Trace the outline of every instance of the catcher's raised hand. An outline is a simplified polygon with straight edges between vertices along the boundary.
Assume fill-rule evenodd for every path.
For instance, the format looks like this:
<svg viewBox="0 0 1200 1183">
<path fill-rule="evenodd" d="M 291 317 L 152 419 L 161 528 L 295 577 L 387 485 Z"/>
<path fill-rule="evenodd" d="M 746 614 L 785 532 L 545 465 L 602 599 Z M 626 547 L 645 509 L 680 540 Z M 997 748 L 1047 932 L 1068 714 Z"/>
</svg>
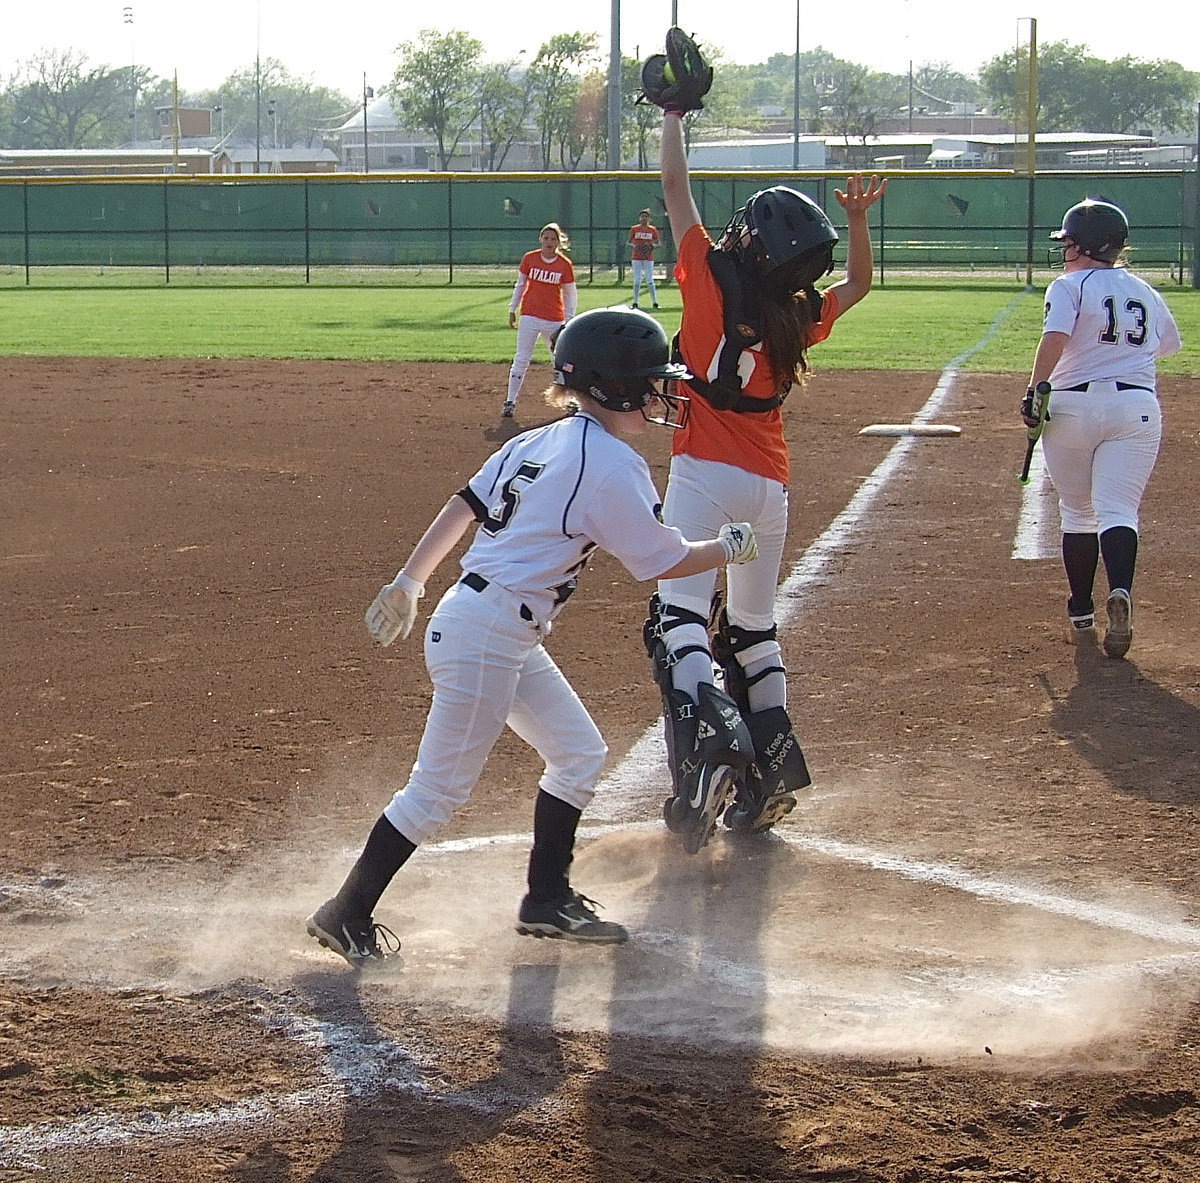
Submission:
<svg viewBox="0 0 1200 1183">
<path fill-rule="evenodd" d="M 387 647 L 398 637 L 403 640 L 409 635 L 415 620 L 419 599 L 425 595 L 425 586 L 400 571 L 392 582 L 382 588 L 363 617 L 371 634 L 380 645 Z"/>
<path fill-rule="evenodd" d="M 884 194 L 888 183 L 886 177 L 882 180 L 872 174 L 869 185 L 865 184 L 862 174 L 854 174 L 848 178 L 846 191 L 835 189 L 835 197 L 847 214 L 864 213 Z"/>
<path fill-rule="evenodd" d="M 704 58 L 696 42 L 679 27 L 674 26 L 667 32 L 665 44 L 666 53 L 653 55 L 644 62 L 641 73 L 642 91 L 637 101 L 653 104 L 665 110 L 683 114 L 704 108 L 703 96 L 707 94 L 713 82 L 713 71 Z"/>
</svg>

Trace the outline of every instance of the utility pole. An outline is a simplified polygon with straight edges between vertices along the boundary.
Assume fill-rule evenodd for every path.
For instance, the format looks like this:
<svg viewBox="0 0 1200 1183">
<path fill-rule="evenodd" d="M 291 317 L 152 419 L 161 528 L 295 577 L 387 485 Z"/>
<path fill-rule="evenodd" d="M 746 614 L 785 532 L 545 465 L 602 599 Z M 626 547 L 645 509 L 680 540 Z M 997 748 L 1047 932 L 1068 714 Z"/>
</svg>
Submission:
<svg viewBox="0 0 1200 1183">
<path fill-rule="evenodd" d="M 800 30 L 801 26 L 800 5 L 800 0 L 796 0 L 794 69 L 793 86 L 793 147 L 792 164 L 793 170 L 799 170 L 800 110 Z"/>
<path fill-rule="evenodd" d="M 128 5 L 123 8 L 123 23 L 130 26 L 130 41 L 131 73 L 130 77 L 131 91 L 131 144 L 136 147 L 137 141 L 137 112 L 138 92 L 136 72 L 136 56 L 133 37 L 134 11 L 133 7 Z"/>
<path fill-rule="evenodd" d="M 362 103 L 363 121 L 363 150 L 364 154 L 363 169 L 364 173 L 369 173 L 368 121 L 368 99 L 374 97 L 373 88 L 369 87 L 366 80 L 367 76 L 364 71 L 363 78 L 363 98 Z"/>
<path fill-rule="evenodd" d="M 611 0 L 610 21 L 610 54 L 608 88 L 608 103 L 607 168 L 614 171 L 620 167 L 621 159 L 620 131 L 621 127 L 621 64 L 620 41 L 620 0 Z"/>
</svg>

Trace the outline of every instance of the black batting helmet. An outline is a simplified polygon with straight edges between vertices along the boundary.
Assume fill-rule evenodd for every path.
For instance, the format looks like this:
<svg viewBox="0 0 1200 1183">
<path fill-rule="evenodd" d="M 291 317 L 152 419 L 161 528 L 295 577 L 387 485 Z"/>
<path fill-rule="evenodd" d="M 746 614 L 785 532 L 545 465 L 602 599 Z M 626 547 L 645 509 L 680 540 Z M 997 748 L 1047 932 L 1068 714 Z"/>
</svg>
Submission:
<svg viewBox="0 0 1200 1183">
<path fill-rule="evenodd" d="M 1081 254 L 1099 261 L 1112 262 L 1120 255 L 1129 233 L 1129 225 L 1125 213 L 1115 204 L 1089 198 L 1071 207 L 1064 216 L 1061 228 L 1048 236 L 1055 240 L 1069 239 Z"/>
<path fill-rule="evenodd" d="M 780 185 L 755 193 L 735 215 L 728 231 L 755 262 L 765 282 L 778 291 L 797 292 L 810 287 L 833 268 L 833 247 L 839 240 L 838 233 L 821 207 L 806 195 L 789 187 Z"/>
<path fill-rule="evenodd" d="M 659 393 L 653 385 L 653 379 L 678 379 L 690 376 L 686 366 L 670 361 L 670 346 L 665 331 L 659 322 L 646 312 L 624 307 L 612 307 L 587 311 L 573 318 L 561 330 L 554 348 L 555 381 L 559 385 L 586 393 L 607 408 L 620 412 L 645 408 Z"/>
</svg>

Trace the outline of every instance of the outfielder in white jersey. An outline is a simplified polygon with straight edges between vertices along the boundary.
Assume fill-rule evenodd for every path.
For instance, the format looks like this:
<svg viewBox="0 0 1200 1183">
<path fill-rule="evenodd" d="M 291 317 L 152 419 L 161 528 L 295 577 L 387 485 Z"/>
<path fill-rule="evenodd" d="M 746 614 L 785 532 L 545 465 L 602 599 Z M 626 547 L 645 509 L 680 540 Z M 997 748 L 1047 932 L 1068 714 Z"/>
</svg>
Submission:
<svg viewBox="0 0 1200 1183">
<path fill-rule="evenodd" d="M 1052 386 L 1042 440 L 1047 469 L 1058 495 L 1062 530 L 1062 554 L 1070 592 L 1067 604 L 1068 619 L 1077 638 L 1095 637 L 1093 586 L 1099 558 L 1103 558 L 1109 586 L 1104 647 L 1110 657 L 1125 657 L 1133 634 L 1132 586 L 1137 555 L 1140 503 L 1157 458 L 1161 434 L 1161 413 L 1156 391 L 1156 361 L 1182 348 L 1177 325 L 1159 292 L 1119 264 L 1129 230 L 1124 212 L 1109 202 L 1087 200 L 1068 209 L 1061 228 L 1050 236 L 1061 243 L 1064 273 L 1051 282 L 1046 292 L 1044 325 L 1022 410 L 1027 426 L 1037 426 L 1031 403 L 1035 386 L 1044 380 Z"/>
<path fill-rule="evenodd" d="M 655 383 L 687 374 L 684 366 L 670 363 L 668 341 L 662 327 L 644 312 L 601 308 L 569 322 L 555 349 L 556 386 L 546 393 L 548 401 L 574 414 L 511 439 L 447 502 L 394 580 L 382 589 L 366 615 L 371 634 L 384 645 L 409 634 L 426 581 L 474 522 L 477 532 L 461 560 L 463 575 L 442 597 L 425 630 L 425 660 L 435 689 L 413 771 L 375 824 L 362 854 L 339 891 L 308 918 L 308 933 L 356 966 L 383 957 L 378 940 L 395 936 L 372 920 L 375 905 L 400 866 L 465 803 L 505 725 L 536 749 L 546 763 L 534 809 L 534 839 L 517 927 L 520 933 L 615 944 L 628 937 L 622 925 L 600 920 L 587 899 L 572 888 L 568 877 L 577 826 L 601 773 L 608 750 L 589 714 L 543 645 L 596 547 L 615 555 L 638 581 L 691 574 L 756 557 L 754 533 L 742 523 L 724 526 L 716 537 L 692 543 L 659 519 L 659 499 L 644 459 L 619 437 L 639 435 L 650 421 L 645 409 L 660 399 L 673 412 L 682 401 L 661 395 Z"/>
</svg>

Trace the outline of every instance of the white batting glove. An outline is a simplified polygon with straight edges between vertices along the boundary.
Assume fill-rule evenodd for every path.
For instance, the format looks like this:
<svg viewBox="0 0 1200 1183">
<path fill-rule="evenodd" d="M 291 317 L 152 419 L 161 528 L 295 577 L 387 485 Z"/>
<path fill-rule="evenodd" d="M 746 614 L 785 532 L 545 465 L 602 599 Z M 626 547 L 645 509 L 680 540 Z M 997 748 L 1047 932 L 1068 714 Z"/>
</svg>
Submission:
<svg viewBox="0 0 1200 1183">
<path fill-rule="evenodd" d="M 752 526 L 748 523 L 743 522 L 722 525 L 718 533 L 718 539 L 725 548 L 727 557 L 726 562 L 732 564 L 741 564 L 754 560 L 758 554 L 758 545 Z"/>
<path fill-rule="evenodd" d="M 387 647 L 398 637 L 404 640 L 409 634 L 415 621 L 419 599 L 425 595 L 425 585 L 400 571 L 392 582 L 382 588 L 365 614 L 365 621 L 372 636 L 380 645 Z"/>
</svg>

